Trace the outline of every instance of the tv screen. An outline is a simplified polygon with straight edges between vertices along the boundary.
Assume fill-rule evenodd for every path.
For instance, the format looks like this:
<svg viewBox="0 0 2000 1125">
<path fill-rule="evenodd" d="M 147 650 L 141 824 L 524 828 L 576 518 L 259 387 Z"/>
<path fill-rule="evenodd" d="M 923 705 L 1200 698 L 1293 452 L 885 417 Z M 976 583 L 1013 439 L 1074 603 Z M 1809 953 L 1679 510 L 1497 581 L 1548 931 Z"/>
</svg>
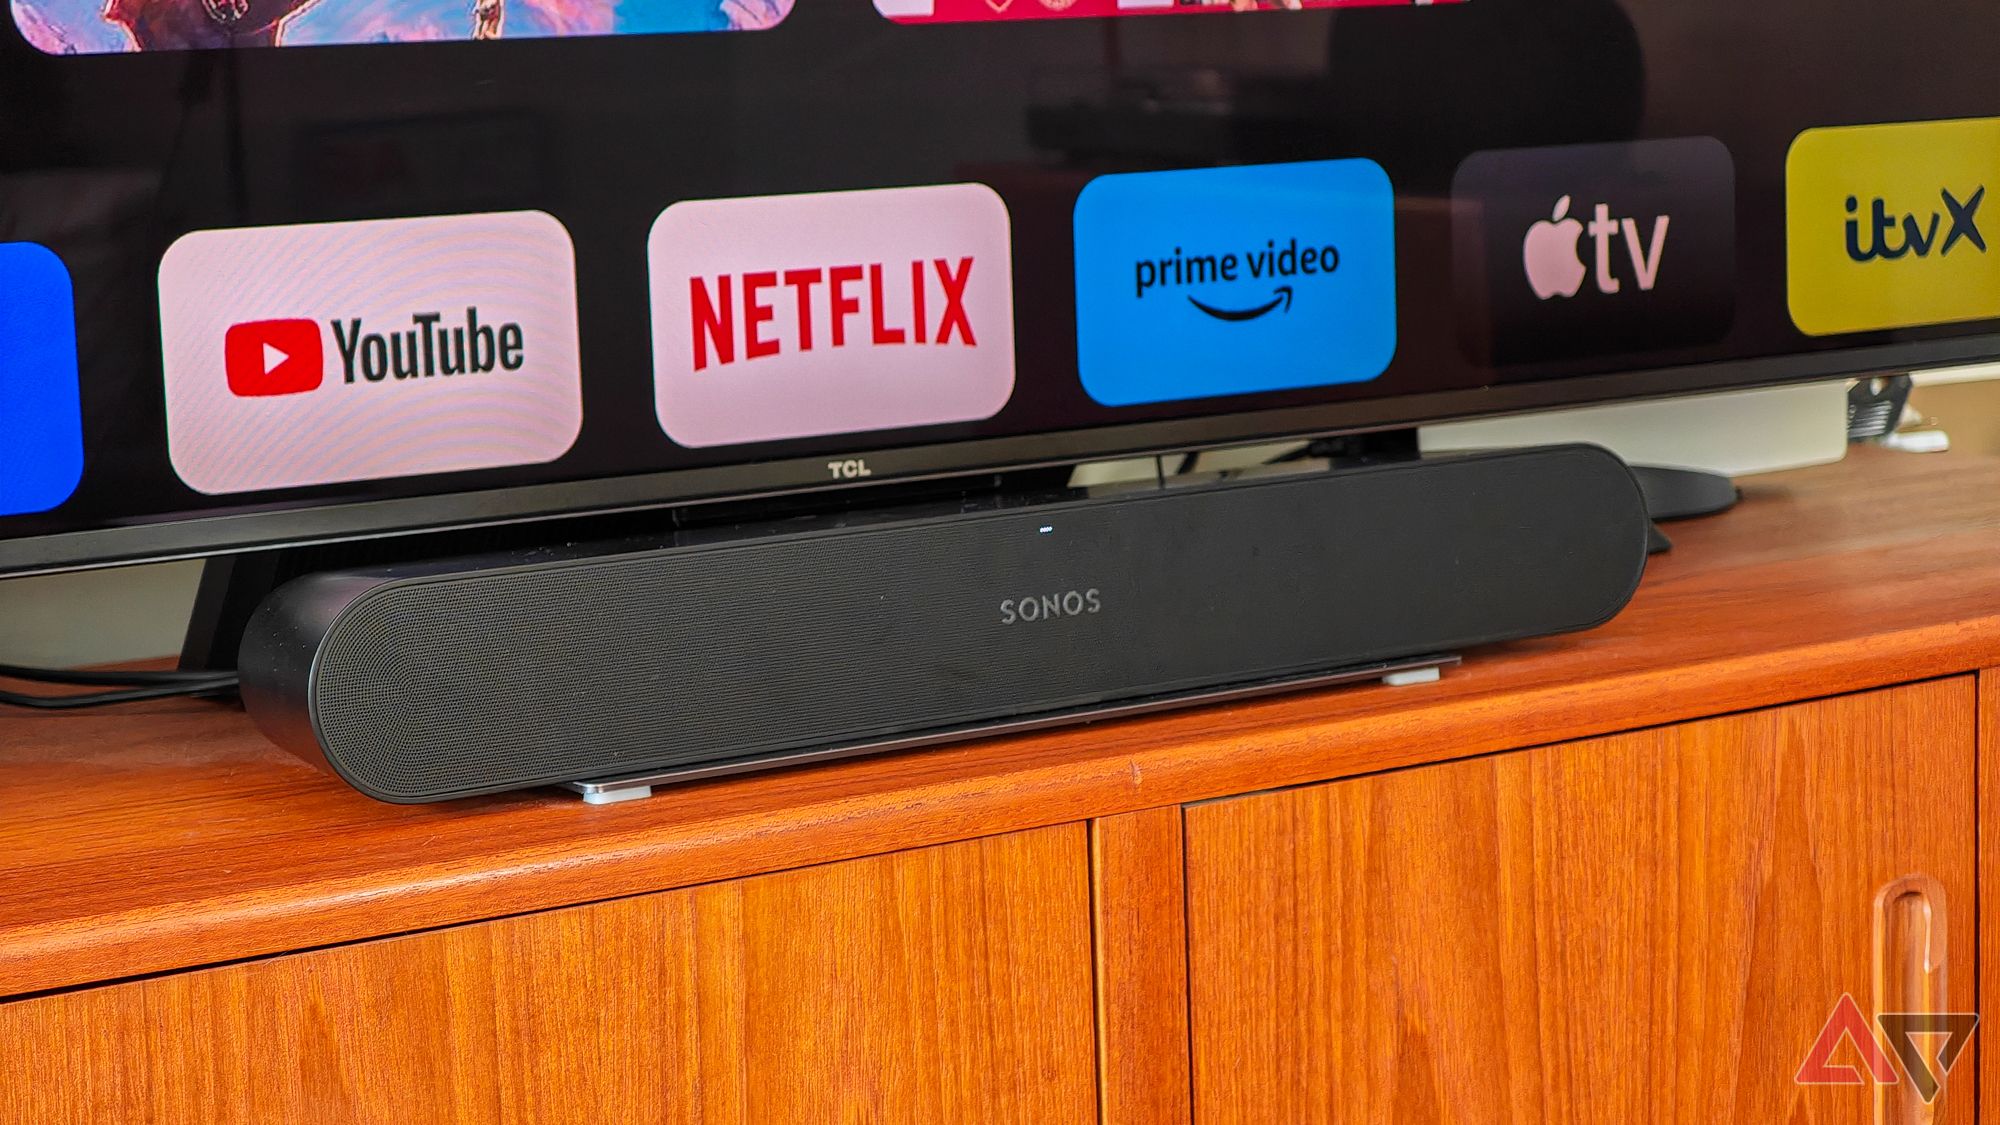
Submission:
<svg viewBox="0 0 2000 1125">
<path fill-rule="evenodd" d="M 2000 50 L 2000 12 L 1970 1 L 1500 0 L 1378 4 L 1289 0 L 12 0 L 0 57 L 0 573 L 62 568 L 1053 464 L 1589 402 L 1904 369 L 2000 355 L 2000 234 L 1985 189 L 2000 178 L 2000 99 L 1983 62 Z"/>
</svg>

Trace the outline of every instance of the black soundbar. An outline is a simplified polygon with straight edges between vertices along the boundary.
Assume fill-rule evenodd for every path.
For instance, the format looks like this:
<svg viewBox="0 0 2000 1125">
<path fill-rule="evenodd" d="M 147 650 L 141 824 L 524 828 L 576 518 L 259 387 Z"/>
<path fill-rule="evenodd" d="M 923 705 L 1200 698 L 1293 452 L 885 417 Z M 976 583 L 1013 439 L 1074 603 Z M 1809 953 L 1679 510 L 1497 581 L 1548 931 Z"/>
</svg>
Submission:
<svg viewBox="0 0 2000 1125">
<path fill-rule="evenodd" d="M 1596 626 L 1626 605 L 1645 565 L 1648 523 L 1639 488 L 1619 460 L 1594 446 L 1567 446 L 1143 491 L 1010 509 L 862 520 L 837 514 L 611 545 L 312 575 L 278 589 L 253 615 L 241 649 L 242 697 L 271 739 L 387 802 L 425 802 L 555 783 L 749 769 L 827 754 L 939 740 L 951 733 L 1321 677 L 1345 668 Z"/>
</svg>

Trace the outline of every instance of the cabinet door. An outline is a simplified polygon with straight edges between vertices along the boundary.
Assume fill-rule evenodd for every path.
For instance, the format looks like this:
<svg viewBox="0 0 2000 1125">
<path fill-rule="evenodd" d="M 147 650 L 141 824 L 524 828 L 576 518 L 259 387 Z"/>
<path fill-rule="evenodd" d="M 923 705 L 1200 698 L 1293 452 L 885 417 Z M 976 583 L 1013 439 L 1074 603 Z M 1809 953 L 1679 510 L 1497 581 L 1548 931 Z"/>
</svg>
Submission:
<svg viewBox="0 0 2000 1125">
<path fill-rule="evenodd" d="M 0 1121 L 54 1123 L 600 1123 L 1086 1123 L 1096 1116 L 1087 841 L 1079 824 L 0 1005 Z"/>
<path fill-rule="evenodd" d="M 1975 699 L 1972 681 L 1962 678 L 1189 808 L 1186 818 L 1194 1114 L 1198 1123 L 1681 1123 L 1972 1122 L 1975 1065 L 1968 1049 L 1933 1106 L 1914 1096 L 1914 1085 L 1799 1085 L 1799 1068 L 1844 993 L 1866 1012 L 1974 1008 Z M 1831 1061 L 1855 1066 L 1863 1056 L 1843 1041 Z"/>
</svg>

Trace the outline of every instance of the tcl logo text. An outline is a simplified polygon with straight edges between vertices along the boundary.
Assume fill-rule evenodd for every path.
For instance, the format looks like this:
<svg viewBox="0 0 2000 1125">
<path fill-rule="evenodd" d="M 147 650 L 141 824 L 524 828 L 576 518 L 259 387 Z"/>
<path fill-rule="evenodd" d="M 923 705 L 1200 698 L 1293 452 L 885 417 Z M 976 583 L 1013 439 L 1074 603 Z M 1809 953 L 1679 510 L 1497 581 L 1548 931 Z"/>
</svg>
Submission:
<svg viewBox="0 0 2000 1125">
<path fill-rule="evenodd" d="M 855 346 L 888 347 L 913 345 L 978 347 L 978 341 L 964 300 L 975 269 L 974 256 L 952 260 L 941 258 L 892 264 L 879 263 L 750 272 L 689 279 L 694 370 L 784 354 L 788 347 L 799 352 Z M 892 286 L 892 278 L 909 284 Z"/>
</svg>

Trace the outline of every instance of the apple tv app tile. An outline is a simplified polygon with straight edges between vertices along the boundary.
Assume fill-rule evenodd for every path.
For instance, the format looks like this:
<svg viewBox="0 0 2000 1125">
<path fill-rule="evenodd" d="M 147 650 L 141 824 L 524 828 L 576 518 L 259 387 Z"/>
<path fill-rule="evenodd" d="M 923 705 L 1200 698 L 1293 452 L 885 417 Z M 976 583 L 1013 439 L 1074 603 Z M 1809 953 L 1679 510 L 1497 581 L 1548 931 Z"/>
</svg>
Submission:
<svg viewBox="0 0 2000 1125">
<path fill-rule="evenodd" d="M 1677 139 L 1481 152 L 1460 166 L 1453 186 L 1454 272 L 1462 342 L 1470 359 L 1495 366 L 1675 348 L 1713 342 L 1728 333 L 1735 307 L 1735 174 L 1727 148 L 1712 138 Z"/>
</svg>

